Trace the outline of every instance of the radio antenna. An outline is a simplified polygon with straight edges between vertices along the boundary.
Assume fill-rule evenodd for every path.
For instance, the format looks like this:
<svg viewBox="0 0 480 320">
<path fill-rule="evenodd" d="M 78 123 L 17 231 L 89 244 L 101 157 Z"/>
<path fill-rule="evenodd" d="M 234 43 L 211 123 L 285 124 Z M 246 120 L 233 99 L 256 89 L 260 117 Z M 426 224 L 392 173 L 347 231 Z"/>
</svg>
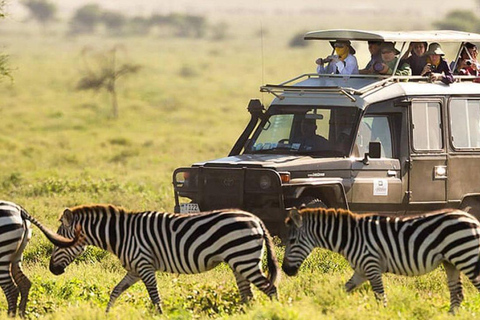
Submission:
<svg viewBox="0 0 480 320">
<path fill-rule="evenodd" d="M 264 79 L 265 68 L 264 63 L 264 37 L 263 24 L 261 20 L 260 19 L 260 24 L 261 24 L 260 28 L 261 38 L 261 69 L 262 67 L 261 84 L 263 86 L 265 84 Z M 264 94 L 262 91 L 261 95 L 262 97 L 262 104 L 264 104 Z"/>
</svg>

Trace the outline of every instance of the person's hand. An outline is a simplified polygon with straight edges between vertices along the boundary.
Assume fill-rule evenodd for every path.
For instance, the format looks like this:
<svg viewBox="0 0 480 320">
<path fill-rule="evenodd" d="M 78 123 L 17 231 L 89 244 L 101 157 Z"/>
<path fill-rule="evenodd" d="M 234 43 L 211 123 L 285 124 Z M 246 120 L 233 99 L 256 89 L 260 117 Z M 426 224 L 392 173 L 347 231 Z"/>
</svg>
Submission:
<svg viewBox="0 0 480 320">
<path fill-rule="evenodd" d="M 324 60 L 323 58 L 319 58 L 315 61 L 317 65 L 323 65 L 325 61 Z"/>
<path fill-rule="evenodd" d="M 338 56 L 336 55 L 331 55 L 326 58 L 327 59 L 334 64 L 335 64 L 339 61 L 340 61 Z"/>
<path fill-rule="evenodd" d="M 431 72 L 431 66 L 432 65 L 428 64 L 426 65 L 425 65 L 421 73 L 421 76 L 423 76 L 430 72 Z"/>
<path fill-rule="evenodd" d="M 441 74 L 435 73 L 432 72 L 429 77 L 429 81 L 432 82 L 434 82 L 441 79 Z"/>
</svg>

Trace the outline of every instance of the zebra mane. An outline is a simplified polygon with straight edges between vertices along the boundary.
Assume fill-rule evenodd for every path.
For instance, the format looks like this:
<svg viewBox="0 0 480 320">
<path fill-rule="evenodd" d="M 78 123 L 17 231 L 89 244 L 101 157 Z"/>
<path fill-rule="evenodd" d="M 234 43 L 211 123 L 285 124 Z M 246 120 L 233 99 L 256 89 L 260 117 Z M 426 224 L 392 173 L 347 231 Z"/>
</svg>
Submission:
<svg viewBox="0 0 480 320">
<path fill-rule="evenodd" d="M 349 210 L 332 208 L 306 208 L 298 211 L 303 216 L 323 215 L 330 216 L 334 216 L 335 218 L 344 217 L 348 217 L 354 219 L 358 219 L 368 217 L 393 217 L 398 218 L 403 221 L 405 221 L 422 217 L 440 214 L 449 214 L 458 211 L 458 210 L 450 208 L 442 209 L 425 213 L 402 215 L 398 216 L 390 214 L 382 213 L 355 213 Z"/>
<path fill-rule="evenodd" d="M 302 216 L 317 215 L 324 215 L 338 217 L 342 216 L 343 217 L 350 217 L 354 219 L 356 219 L 365 216 L 364 214 L 358 214 L 353 212 L 349 210 L 332 208 L 307 208 L 299 210 L 299 212 Z"/>
<path fill-rule="evenodd" d="M 86 214 L 96 212 L 116 212 L 121 213 L 134 214 L 138 212 L 133 212 L 129 211 L 122 207 L 111 204 L 89 204 L 87 205 L 79 205 L 68 209 L 75 215 L 82 214 Z"/>
</svg>

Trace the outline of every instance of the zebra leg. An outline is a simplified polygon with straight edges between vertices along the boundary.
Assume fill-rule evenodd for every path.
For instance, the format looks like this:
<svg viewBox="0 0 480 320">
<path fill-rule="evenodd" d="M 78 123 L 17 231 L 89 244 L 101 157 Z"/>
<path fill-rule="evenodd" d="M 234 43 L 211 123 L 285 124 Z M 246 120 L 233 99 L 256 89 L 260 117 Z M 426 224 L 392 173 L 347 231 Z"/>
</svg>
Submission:
<svg viewBox="0 0 480 320">
<path fill-rule="evenodd" d="M 156 308 L 157 312 L 161 314 L 163 313 L 161 305 L 161 300 L 158 291 L 156 278 L 155 273 L 155 269 L 146 267 L 140 271 L 140 276 L 146 287 L 153 304 Z"/>
<path fill-rule="evenodd" d="M 450 308 L 449 312 L 453 314 L 457 310 L 464 298 L 462 284 L 460 276 L 460 272 L 455 266 L 448 262 L 443 262 L 444 267 L 447 275 L 447 281 L 450 293 Z"/>
<path fill-rule="evenodd" d="M 106 312 L 108 313 L 110 309 L 113 305 L 116 300 L 121 294 L 135 283 L 141 279 L 136 275 L 129 273 L 127 273 L 127 274 L 115 287 L 112 292 L 110 296 L 109 303 L 108 301 Z"/>
<path fill-rule="evenodd" d="M 245 267 L 245 265 L 241 266 L 244 268 L 240 269 L 238 266 L 236 269 L 231 268 L 234 270 L 235 275 L 238 274 L 245 279 L 245 281 L 249 283 L 253 283 L 257 288 L 263 292 L 272 299 L 278 299 L 278 295 L 276 286 L 268 280 L 268 279 L 263 273 L 260 266 L 260 264 L 257 260 L 253 266 Z M 239 284 L 239 289 L 241 292 L 241 288 Z M 242 301 L 244 298 L 242 294 Z"/>
<path fill-rule="evenodd" d="M 249 301 L 253 296 L 253 294 L 251 288 L 251 284 L 242 274 L 235 271 L 234 272 L 234 273 L 238 289 L 240 293 L 242 302 L 245 303 Z"/>
<path fill-rule="evenodd" d="M 376 268 L 372 268 L 366 272 L 366 276 L 370 283 L 374 292 L 377 301 L 382 301 L 385 308 L 387 305 L 387 298 L 384 289 L 382 277 L 382 273 Z"/>
<path fill-rule="evenodd" d="M 19 261 L 12 264 L 12 273 L 13 277 L 21 296 L 19 307 L 19 314 L 22 319 L 25 315 L 26 307 L 28 299 L 29 292 L 31 287 L 31 282 L 25 275 L 22 270 L 20 261 Z"/>
<path fill-rule="evenodd" d="M 15 317 L 16 313 L 17 303 L 19 291 L 12 278 L 10 274 L 10 271 L 8 269 L 8 278 L 1 281 L 0 286 L 4 292 L 5 294 L 8 306 L 8 315 L 12 317 Z"/>
<path fill-rule="evenodd" d="M 345 288 L 347 292 L 350 292 L 359 286 L 367 280 L 367 278 L 356 271 L 355 271 L 351 278 L 349 279 L 345 285 Z"/>
</svg>

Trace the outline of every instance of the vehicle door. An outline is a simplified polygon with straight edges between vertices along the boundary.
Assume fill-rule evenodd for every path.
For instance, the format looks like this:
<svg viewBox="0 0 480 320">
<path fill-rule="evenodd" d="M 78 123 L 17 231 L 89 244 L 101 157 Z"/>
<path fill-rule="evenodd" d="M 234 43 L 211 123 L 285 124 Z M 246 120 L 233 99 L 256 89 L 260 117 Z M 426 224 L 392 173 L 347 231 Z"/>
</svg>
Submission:
<svg viewBox="0 0 480 320">
<path fill-rule="evenodd" d="M 394 114 L 382 114 L 374 113 L 365 115 L 360 122 L 354 147 L 353 154 L 358 160 L 352 164 L 352 186 L 349 192 L 351 196 L 350 203 L 350 208 L 355 211 L 365 211 L 386 212 L 397 211 L 398 207 L 402 202 L 403 197 L 400 164 L 398 151 L 399 137 L 400 132 L 394 122 L 401 121 L 402 115 L 398 113 Z M 369 158 L 365 158 L 365 154 L 369 152 L 368 148 L 371 141 L 379 141 L 381 144 L 381 158 L 377 159 Z"/>
<path fill-rule="evenodd" d="M 473 99 L 469 98 L 461 97 L 453 98 L 449 101 L 448 111 L 449 121 L 449 136 L 451 152 L 449 153 L 448 168 L 448 201 L 460 203 L 465 195 L 480 194 L 480 98 Z"/>
<path fill-rule="evenodd" d="M 410 110 L 411 128 L 410 132 L 411 138 L 409 176 L 409 204 L 413 205 L 410 209 L 415 205 L 426 206 L 430 209 L 439 208 L 444 206 L 446 199 L 447 169 L 447 156 L 444 141 L 442 104 L 442 100 L 428 100 L 414 99 L 410 106 Z"/>
</svg>

